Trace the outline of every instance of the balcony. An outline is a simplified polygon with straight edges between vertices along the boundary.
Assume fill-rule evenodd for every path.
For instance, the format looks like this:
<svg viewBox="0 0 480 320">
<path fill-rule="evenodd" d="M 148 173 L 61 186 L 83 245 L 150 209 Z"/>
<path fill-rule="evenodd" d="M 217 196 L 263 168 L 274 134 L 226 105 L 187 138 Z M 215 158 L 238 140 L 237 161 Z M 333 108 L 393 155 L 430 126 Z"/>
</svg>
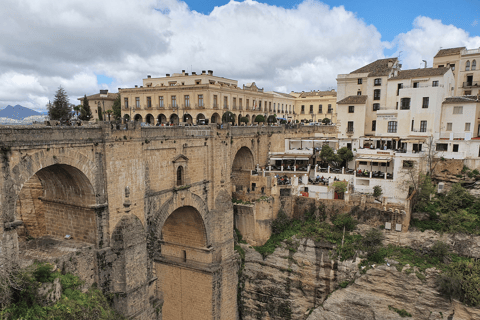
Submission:
<svg viewBox="0 0 480 320">
<path fill-rule="evenodd" d="M 480 82 L 463 82 L 463 88 L 472 87 L 476 87 L 480 86 Z"/>
<path fill-rule="evenodd" d="M 163 104 L 159 105 L 158 106 L 157 104 L 156 109 L 160 110 L 165 109 L 165 105 Z"/>
<path fill-rule="evenodd" d="M 190 103 L 186 104 L 182 104 L 182 109 L 187 110 L 192 109 Z"/>
<path fill-rule="evenodd" d="M 218 104 L 213 103 L 215 104 L 213 104 L 213 109 L 219 109 L 219 108 Z"/>
<path fill-rule="evenodd" d="M 203 103 L 199 104 L 197 104 L 199 103 L 195 104 L 195 108 L 198 109 L 205 109 L 205 105 Z"/>
<path fill-rule="evenodd" d="M 305 111 L 301 111 L 300 114 L 305 114 Z"/>
<path fill-rule="evenodd" d="M 228 110 L 228 105 L 224 105 L 223 108 L 223 109 Z"/>
<path fill-rule="evenodd" d="M 129 110 L 129 107 L 124 105 L 123 107 L 122 105 L 122 109 L 125 110 Z"/>
<path fill-rule="evenodd" d="M 352 128 L 347 128 L 346 133 L 348 135 L 353 135 L 354 133 L 354 129 Z"/>
<path fill-rule="evenodd" d="M 169 104 L 169 107 L 167 108 L 172 109 L 178 109 L 178 105 L 176 104 Z"/>
<path fill-rule="evenodd" d="M 151 110 L 152 109 L 152 105 L 151 104 L 147 104 L 145 107 L 146 110 Z"/>
</svg>

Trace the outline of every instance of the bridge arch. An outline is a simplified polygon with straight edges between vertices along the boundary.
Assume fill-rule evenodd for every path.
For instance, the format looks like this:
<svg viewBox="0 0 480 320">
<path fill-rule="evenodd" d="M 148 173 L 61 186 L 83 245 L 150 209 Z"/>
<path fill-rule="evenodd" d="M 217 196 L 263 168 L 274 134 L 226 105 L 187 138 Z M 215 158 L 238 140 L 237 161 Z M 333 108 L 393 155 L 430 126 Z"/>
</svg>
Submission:
<svg viewBox="0 0 480 320">
<path fill-rule="evenodd" d="M 251 170 L 255 170 L 255 159 L 253 154 L 250 148 L 246 146 L 239 146 L 235 154 L 231 168 L 232 172 L 232 184 L 235 188 L 236 192 L 245 189 L 245 190 L 249 187 L 250 183 L 250 178 Z"/>
</svg>

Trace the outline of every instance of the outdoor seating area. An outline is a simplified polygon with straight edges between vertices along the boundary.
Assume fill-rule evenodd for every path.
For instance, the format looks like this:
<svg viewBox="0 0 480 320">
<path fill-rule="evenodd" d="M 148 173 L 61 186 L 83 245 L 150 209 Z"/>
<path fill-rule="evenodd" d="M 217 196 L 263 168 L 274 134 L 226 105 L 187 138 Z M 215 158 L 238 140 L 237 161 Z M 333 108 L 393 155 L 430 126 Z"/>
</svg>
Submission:
<svg viewBox="0 0 480 320">
<path fill-rule="evenodd" d="M 385 173 L 386 175 L 386 179 L 393 179 L 393 174 L 391 173 L 387 173 L 379 171 L 370 171 L 366 170 L 358 169 L 356 173 L 357 178 L 358 177 L 365 178 L 370 178 L 385 179 Z"/>
<path fill-rule="evenodd" d="M 285 175 L 281 176 L 280 175 L 276 175 L 275 177 L 277 180 L 277 185 L 291 185 L 291 178 L 289 178 Z"/>
</svg>

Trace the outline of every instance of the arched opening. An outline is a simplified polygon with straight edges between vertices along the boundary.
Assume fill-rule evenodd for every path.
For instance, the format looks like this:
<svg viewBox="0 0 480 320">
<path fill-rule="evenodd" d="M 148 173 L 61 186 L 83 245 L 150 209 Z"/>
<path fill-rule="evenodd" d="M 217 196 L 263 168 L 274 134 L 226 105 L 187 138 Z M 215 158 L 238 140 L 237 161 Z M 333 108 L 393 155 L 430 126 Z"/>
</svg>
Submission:
<svg viewBox="0 0 480 320">
<path fill-rule="evenodd" d="M 214 113 L 211 117 L 211 123 L 219 123 L 220 121 L 220 117 L 218 113 Z"/>
<path fill-rule="evenodd" d="M 157 124 L 165 124 L 167 121 L 167 119 L 165 115 L 163 114 L 159 114 L 157 118 Z"/>
<path fill-rule="evenodd" d="M 185 114 L 183 117 L 183 122 L 190 124 L 194 123 L 193 122 L 192 116 L 189 114 Z"/>
<path fill-rule="evenodd" d="M 196 118 L 196 124 L 199 125 L 203 125 L 208 124 L 205 121 L 205 115 L 201 113 L 199 113 Z"/>
<path fill-rule="evenodd" d="M 177 169 L 176 181 L 176 185 L 178 186 L 182 186 L 184 183 L 184 171 L 183 166 L 179 166 Z"/>
<path fill-rule="evenodd" d="M 31 259 L 31 252 L 50 250 L 44 246 L 57 247 L 62 247 L 62 241 L 70 241 L 95 244 L 97 227 L 96 220 L 97 215 L 95 211 L 96 206 L 95 193 L 92 185 L 83 172 L 73 166 L 62 164 L 56 164 L 44 168 L 35 173 L 23 186 L 16 201 L 15 212 L 15 220 L 23 221 L 23 226 L 16 228 L 19 239 L 19 246 L 26 256 L 21 258 Z"/>
<path fill-rule="evenodd" d="M 170 117 L 170 122 L 175 125 L 178 125 L 179 123 L 179 119 L 178 115 L 174 114 L 173 113 Z"/>
<path fill-rule="evenodd" d="M 476 70 L 476 60 L 473 60 L 472 63 L 471 68 L 472 72 L 474 70 Z"/>
<path fill-rule="evenodd" d="M 203 220 L 199 212 L 194 207 L 186 206 L 177 209 L 167 218 L 162 229 L 162 240 L 168 243 L 192 247 L 195 248 L 203 248 L 207 246 L 207 240 L 206 231 Z M 183 258 L 183 251 L 179 257 Z"/>
<path fill-rule="evenodd" d="M 124 122 L 126 122 L 130 121 L 130 116 L 127 114 L 125 114 L 123 118 L 124 120 Z"/>
<path fill-rule="evenodd" d="M 232 125 L 236 125 L 237 123 L 237 118 L 236 114 L 233 114 L 232 123 Z"/>
<path fill-rule="evenodd" d="M 241 147 L 237 152 L 234 159 L 232 166 L 232 183 L 235 187 L 235 191 L 240 191 L 245 190 L 249 187 L 250 183 L 250 175 L 255 166 L 254 162 L 254 158 L 251 150 L 247 147 Z"/>
<path fill-rule="evenodd" d="M 467 60 L 465 68 L 465 71 L 470 71 L 470 62 L 471 61 Z"/>
<path fill-rule="evenodd" d="M 146 119 L 146 123 L 151 124 L 149 125 L 154 125 L 155 123 L 154 116 L 151 114 L 147 114 Z"/>
<path fill-rule="evenodd" d="M 142 116 L 140 114 L 136 114 L 134 118 L 134 121 L 137 122 L 142 122 L 143 120 Z"/>
<path fill-rule="evenodd" d="M 238 125 L 242 125 L 242 124 L 241 120 L 242 116 L 240 113 L 238 116 Z"/>
</svg>

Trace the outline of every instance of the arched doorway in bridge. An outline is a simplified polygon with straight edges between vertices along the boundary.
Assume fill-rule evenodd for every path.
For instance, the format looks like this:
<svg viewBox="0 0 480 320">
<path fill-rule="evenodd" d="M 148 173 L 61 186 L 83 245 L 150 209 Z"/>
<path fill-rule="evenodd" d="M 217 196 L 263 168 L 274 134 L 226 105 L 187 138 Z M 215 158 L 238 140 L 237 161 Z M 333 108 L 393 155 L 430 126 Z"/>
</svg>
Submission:
<svg viewBox="0 0 480 320">
<path fill-rule="evenodd" d="M 183 122 L 190 124 L 194 123 L 193 122 L 192 117 L 190 114 L 185 114 L 183 117 Z"/>
<path fill-rule="evenodd" d="M 165 115 L 163 114 L 159 114 L 157 118 L 157 124 L 165 124 L 167 121 L 167 119 Z"/>
<path fill-rule="evenodd" d="M 232 166 L 232 184 L 235 188 L 235 191 L 239 191 L 246 190 L 250 185 L 250 178 L 251 172 L 255 167 L 254 159 L 253 154 L 249 148 L 244 146 L 239 149 L 236 154 Z"/>
<path fill-rule="evenodd" d="M 22 220 L 24 225 L 16 229 L 19 237 L 20 248 L 35 248 L 35 250 L 27 250 L 27 256 L 22 256 L 22 249 L 20 253 L 23 259 L 30 259 L 28 255 L 38 250 L 43 250 L 46 242 L 57 243 L 59 248 L 65 239 L 92 244 L 97 244 L 97 227 L 95 207 L 96 203 L 95 193 L 91 183 L 84 173 L 72 166 L 64 164 L 55 164 L 46 167 L 35 173 L 23 186 L 18 196 L 15 206 L 15 220 Z M 31 241 L 26 244 L 26 239 L 36 239 Z"/>
<path fill-rule="evenodd" d="M 140 114 L 136 114 L 134 118 L 134 121 L 137 122 L 142 122 L 143 120 L 142 116 Z"/>
<path fill-rule="evenodd" d="M 214 113 L 211 118 L 211 123 L 220 123 L 220 115 L 218 113 Z"/>
<path fill-rule="evenodd" d="M 211 306 L 212 295 L 206 293 L 211 292 L 212 280 L 212 275 L 206 273 L 202 270 L 211 258 L 208 251 L 206 230 L 202 216 L 194 207 L 184 206 L 173 211 L 166 220 L 162 228 L 161 236 L 162 240 L 161 251 L 162 260 L 156 266 L 159 292 L 163 292 L 164 302 L 162 312 L 163 319 L 213 319 L 212 315 Z"/>
<path fill-rule="evenodd" d="M 155 120 L 152 114 L 147 114 L 146 119 L 146 123 L 151 124 L 149 125 L 153 125 L 155 124 Z"/>
<path fill-rule="evenodd" d="M 178 125 L 179 123 L 179 119 L 178 115 L 174 114 L 173 113 L 170 117 L 170 122 L 175 125 Z"/>
</svg>

